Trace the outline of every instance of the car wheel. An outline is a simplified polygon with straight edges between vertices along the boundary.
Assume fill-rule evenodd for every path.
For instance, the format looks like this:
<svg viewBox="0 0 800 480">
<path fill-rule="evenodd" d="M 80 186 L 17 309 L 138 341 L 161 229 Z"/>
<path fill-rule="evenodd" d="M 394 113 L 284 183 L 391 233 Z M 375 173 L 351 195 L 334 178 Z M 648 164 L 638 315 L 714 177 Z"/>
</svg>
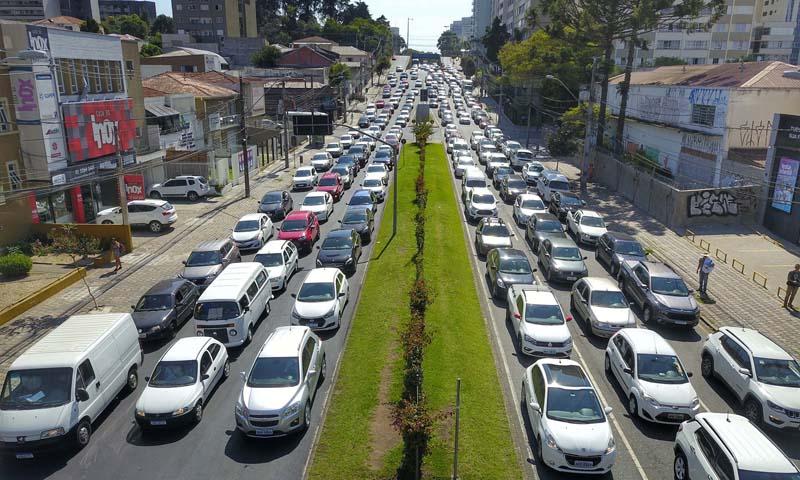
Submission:
<svg viewBox="0 0 800 480">
<path fill-rule="evenodd" d="M 193 420 L 195 424 L 199 424 L 202 420 L 203 416 L 203 408 L 202 401 L 198 401 L 198 402 L 194 408 L 193 413 L 194 415 Z"/>
<path fill-rule="evenodd" d="M 645 324 L 649 324 L 652 319 L 652 309 L 649 307 L 645 307 L 643 314 L 642 321 Z"/>
<path fill-rule="evenodd" d="M 155 199 L 161 199 L 162 197 L 162 195 L 157 191 L 152 191 L 150 194 L 150 198 Z"/>
<path fill-rule="evenodd" d="M 174 339 L 177 334 L 178 330 L 177 324 L 177 320 L 172 322 L 171 322 L 168 327 L 168 334 L 171 339 Z"/>
<path fill-rule="evenodd" d="M 226 379 L 229 377 L 231 368 L 229 360 L 226 360 L 223 369 L 222 379 Z"/>
<path fill-rule="evenodd" d="M 103 220 L 102 223 L 104 225 L 108 225 L 113 224 L 113 222 L 109 220 Z"/>
<path fill-rule="evenodd" d="M 542 466 L 546 466 L 545 465 L 543 457 L 543 451 L 541 437 L 537 435 L 536 440 L 536 453 L 535 453 L 538 464 Z"/>
<path fill-rule="evenodd" d="M 714 361 L 710 354 L 704 353 L 701 360 L 701 373 L 704 378 L 709 379 L 714 377 Z"/>
<path fill-rule="evenodd" d="M 757 401 L 752 398 L 750 398 L 745 401 L 744 406 L 744 415 L 749 421 L 755 425 L 760 426 L 763 421 L 763 416 L 761 406 Z"/>
<path fill-rule="evenodd" d="M 187 197 L 189 201 L 195 202 L 199 199 L 199 195 L 195 192 L 194 191 L 190 191 L 189 193 L 188 191 Z"/>
<path fill-rule="evenodd" d="M 310 427 L 311 415 L 311 405 L 310 401 L 307 401 L 304 408 L 303 429 L 307 431 Z"/>
<path fill-rule="evenodd" d="M 162 229 L 163 228 L 162 224 L 158 221 L 153 220 L 149 224 L 149 228 L 151 232 L 155 233 L 159 233 Z"/>
<path fill-rule="evenodd" d="M 605 372 L 609 374 L 612 373 L 610 358 L 607 354 L 605 355 L 604 356 L 604 366 Z"/>
<path fill-rule="evenodd" d="M 626 406 L 627 406 L 628 413 L 630 414 L 632 418 L 634 418 L 638 417 L 638 404 L 636 399 L 635 396 L 631 394 L 629 398 Z"/>
<path fill-rule="evenodd" d="M 320 382 L 326 378 L 327 372 L 327 362 L 326 357 L 324 354 L 323 356 L 320 374 Z"/>
<path fill-rule="evenodd" d="M 685 455 L 681 451 L 677 451 L 675 456 L 674 463 L 674 480 L 689 480 L 689 477 L 687 461 Z"/>
<path fill-rule="evenodd" d="M 253 328 L 251 325 L 248 329 L 247 336 L 245 341 L 245 345 L 249 345 L 252 341 L 253 337 Z"/>
<path fill-rule="evenodd" d="M 126 393 L 131 393 L 135 391 L 138 386 L 138 372 L 136 366 L 132 366 L 129 370 L 127 375 L 125 389 Z"/>
<path fill-rule="evenodd" d="M 545 272 L 545 278 L 548 283 L 548 285 L 551 281 L 551 269 L 552 268 L 548 267 Z"/>
<path fill-rule="evenodd" d="M 89 442 L 91 438 L 92 432 L 92 427 L 91 422 L 87 419 L 82 419 L 78 424 L 75 429 L 74 436 L 74 445 L 77 449 L 81 449 L 85 447 Z"/>
</svg>

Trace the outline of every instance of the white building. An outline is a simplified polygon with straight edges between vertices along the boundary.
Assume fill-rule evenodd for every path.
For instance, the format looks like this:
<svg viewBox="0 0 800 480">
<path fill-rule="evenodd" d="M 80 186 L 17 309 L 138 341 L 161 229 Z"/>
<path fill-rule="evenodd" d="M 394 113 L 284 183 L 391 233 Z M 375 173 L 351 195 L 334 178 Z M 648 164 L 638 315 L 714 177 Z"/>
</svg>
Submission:
<svg viewBox="0 0 800 480">
<path fill-rule="evenodd" d="M 493 14 L 493 0 L 473 0 L 473 28 L 474 36 L 477 40 L 481 38 L 486 34 L 486 29 L 490 27 L 494 17 Z"/>
<path fill-rule="evenodd" d="M 449 30 L 453 32 L 457 35 L 460 40 L 464 41 L 468 41 L 473 37 L 474 33 L 474 26 L 472 17 L 463 17 L 462 19 L 454 21 L 450 24 Z"/>
<path fill-rule="evenodd" d="M 800 114 L 800 77 L 785 75 L 786 71 L 797 71 L 797 67 L 781 62 L 751 62 L 696 66 L 671 66 L 633 73 L 627 109 L 627 119 L 622 140 L 625 152 L 649 160 L 670 171 L 677 184 L 689 187 L 728 186 L 740 181 L 761 181 L 774 113 Z M 617 87 L 624 77 L 620 75 L 610 80 L 608 104 L 612 115 L 618 115 L 620 99 Z M 609 121 L 609 135 L 614 136 L 615 121 Z"/>
<path fill-rule="evenodd" d="M 527 28 L 525 20 L 526 14 L 532 4 L 532 0 L 495 0 L 493 5 L 492 14 L 493 18 L 497 16 L 506 27 L 509 33 L 513 33 L 514 28 L 524 32 Z"/>
</svg>

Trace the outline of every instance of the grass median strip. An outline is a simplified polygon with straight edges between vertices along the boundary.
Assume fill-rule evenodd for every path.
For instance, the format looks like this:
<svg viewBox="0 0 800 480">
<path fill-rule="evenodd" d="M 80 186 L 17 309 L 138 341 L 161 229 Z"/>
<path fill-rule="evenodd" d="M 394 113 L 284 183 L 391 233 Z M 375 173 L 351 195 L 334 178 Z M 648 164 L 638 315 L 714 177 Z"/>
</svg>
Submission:
<svg viewBox="0 0 800 480">
<path fill-rule="evenodd" d="M 414 185 L 419 167 L 418 148 L 410 144 L 402 148 L 398 169 L 398 226 L 396 235 L 392 238 L 393 194 L 389 192 L 379 233 L 371 255 L 369 267 L 342 359 L 339 373 L 327 415 L 309 472 L 310 479 L 361 479 L 391 476 L 399 462 L 401 440 L 392 427 L 385 403 L 396 401 L 399 396 L 402 368 L 402 360 L 397 352 L 399 329 L 409 320 L 408 293 L 415 276 L 415 269 L 411 258 L 415 250 L 414 223 Z"/>
<path fill-rule="evenodd" d="M 460 206 L 456 203 L 445 152 L 441 143 L 427 146 L 425 176 L 428 190 L 424 269 L 433 299 L 426 310 L 426 326 L 433 340 L 426 350 L 424 365 L 424 389 L 433 413 L 449 409 L 454 405 L 456 377 L 462 378 L 459 462 L 459 477 L 467 479 L 520 479 L 520 465 L 516 457 L 497 373 L 474 282 L 469 254 L 462 233 Z M 443 425 L 435 427 L 425 468 L 432 478 L 444 478 L 452 475 L 454 420 L 451 416 Z"/>
</svg>

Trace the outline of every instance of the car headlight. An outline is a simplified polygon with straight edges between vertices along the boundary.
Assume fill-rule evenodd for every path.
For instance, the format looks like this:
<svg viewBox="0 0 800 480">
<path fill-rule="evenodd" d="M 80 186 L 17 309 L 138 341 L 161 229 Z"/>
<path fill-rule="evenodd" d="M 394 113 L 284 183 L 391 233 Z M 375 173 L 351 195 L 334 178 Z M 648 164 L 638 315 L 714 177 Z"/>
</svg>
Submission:
<svg viewBox="0 0 800 480">
<path fill-rule="evenodd" d="M 298 319 L 302 319 L 302 317 L 297 311 L 293 309 L 291 313 L 291 316 L 294 318 Z"/>
<path fill-rule="evenodd" d="M 248 415 L 248 411 L 246 407 L 237 403 L 235 407 L 235 413 L 240 416 L 245 417 L 249 416 Z"/>
<path fill-rule="evenodd" d="M 561 450 L 556 442 L 554 438 L 549 432 L 545 431 L 545 439 L 546 443 L 549 448 L 554 450 L 561 451 Z"/>
<path fill-rule="evenodd" d="M 287 407 L 283 410 L 282 415 L 283 417 L 287 417 L 295 415 L 299 412 L 300 406 L 300 402 L 295 402 Z"/>
<path fill-rule="evenodd" d="M 498 277 L 496 282 L 498 287 L 504 288 L 505 286 L 505 284 L 502 279 Z"/>
<path fill-rule="evenodd" d="M 190 411 L 193 407 L 191 405 L 189 406 L 182 407 L 172 412 L 172 416 L 180 416 Z"/>
<path fill-rule="evenodd" d="M 534 343 L 535 341 L 535 339 L 531 337 L 526 334 L 524 334 L 523 337 L 524 341 L 527 342 Z"/>
<path fill-rule="evenodd" d="M 304 240 L 306 239 L 306 235 L 305 234 L 301 234 L 298 238 L 300 240 Z"/>
<path fill-rule="evenodd" d="M 61 436 L 65 434 L 65 429 L 62 427 L 52 429 L 41 432 L 40 438 L 42 439 L 46 439 Z"/>
<path fill-rule="evenodd" d="M 317 259 L 316 262 L 317 267 L 322 267 L 322 263 L 320 259 Z"/>
<path fill-rule="evenodd" d="M 333 305 L 329 311 L 324 315 L 323 314 L 323 318 L 329 318 L 333 316 L 334 316 L 336 309 L 336 305 Z"/>
<path fill-rule="evenodd" d="M 647 402 L 651 404 L 654 407 L 659 407 L 661 404 L 656 400 L 654 398 L 643 392 L 642 393 L 642 399 Z"/>
<path fill-rule="evenodd" d="M 609 454 L 613 452 L 615 449 L 615 442 L 613 437 L 610 437 L 605 452 L 605 454 Z"/>
<path fill-rule="evenodd" d="M 345 263 L 347 265 L 352 264 L 354 262 L 353 258 L 348 258 Z"/>
<path fill-rule="evenodd" d="M 573 342 L 571 337 L 564 341 L 564 346 L 566 347 L 571 346 Z"/>
<path fill-rule="evenodd" d="M 138 417 L 143 417 L 147 414 L 142 410 L 140 409 L 136 409 L 135 411 L 135 415 Z"/>
<path fill-rule="evenodd" d="M 775 403 L 771 401 L 767 401 L 767 404 L 769 408 L 777 412 L 781 413 L 785 413 L 786 409 Z"/>
</svg>

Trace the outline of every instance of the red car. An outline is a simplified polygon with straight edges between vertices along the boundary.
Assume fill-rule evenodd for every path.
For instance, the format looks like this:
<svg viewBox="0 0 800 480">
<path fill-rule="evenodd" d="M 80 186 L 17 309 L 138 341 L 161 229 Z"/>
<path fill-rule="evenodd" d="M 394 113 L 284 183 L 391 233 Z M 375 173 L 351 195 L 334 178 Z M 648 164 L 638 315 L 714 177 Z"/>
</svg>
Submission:
<svg viewBox="0 0 800 480">
<path fill-rule="evenodd" d="M 298 210 L 288 214 L 283 221 L 278 234 L 278 240 L 288 240 L 297 245 L 300 250 L 310 252 L 314 243 L 320 238 L 320 229 L 319 222 L 316 216 L 313 212 Z"/>
<path fill-rule="evenodd" d="M 376 104 L 376 108 L 381 109 L 383 109 L 385 106 L 385 102 L 382 100 L 378 100 L 374 103 Z"/>
<path fill-rule="evenodd" d="M 317 186 L 316 191 L 329 193 L 333 198 L 333 202 L 338 202 L 343 194 L 344 188 L 340 175 L 338 173 L 328 172 L 323 175 L 320 179 Z"/>
</svg>

